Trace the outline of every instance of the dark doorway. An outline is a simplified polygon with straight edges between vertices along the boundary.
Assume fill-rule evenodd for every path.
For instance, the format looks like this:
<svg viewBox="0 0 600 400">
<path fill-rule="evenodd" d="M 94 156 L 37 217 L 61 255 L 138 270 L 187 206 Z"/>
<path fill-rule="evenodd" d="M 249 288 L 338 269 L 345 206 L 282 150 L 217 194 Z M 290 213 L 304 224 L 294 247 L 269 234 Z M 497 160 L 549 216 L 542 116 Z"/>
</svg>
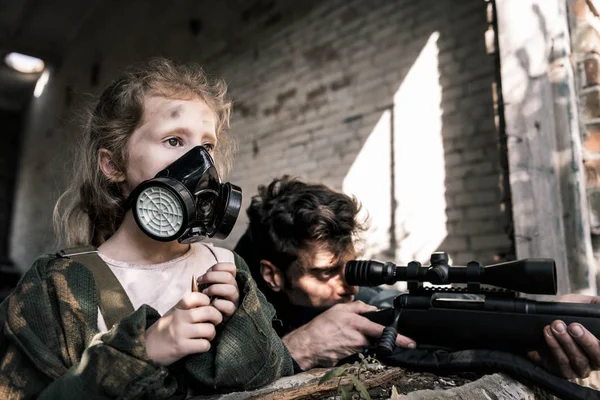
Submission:
<svg viewBox="0 0 600 400">
<path fill-rule="evenodd" d="M 16 182 L 20 150 L 21 134 L 23 130 L 23 112 L 19 111 L 11 111 L 0 109 L 0 226 L 0 301 L 3 300 L 17 283 L 20 277 L 20 273 L 14 265 L 9 256 L 10 236 L 15 194 Z"/>
</svg>

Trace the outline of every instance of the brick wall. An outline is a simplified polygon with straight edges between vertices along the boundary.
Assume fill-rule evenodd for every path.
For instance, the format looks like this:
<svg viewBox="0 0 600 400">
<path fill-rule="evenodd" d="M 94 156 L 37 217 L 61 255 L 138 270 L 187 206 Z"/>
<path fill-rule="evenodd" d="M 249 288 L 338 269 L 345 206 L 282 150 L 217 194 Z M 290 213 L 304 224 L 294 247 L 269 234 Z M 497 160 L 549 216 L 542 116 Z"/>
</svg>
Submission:
<svg viewBox="0 0 600 400">
<path fill-rule="evenodd" d="M 438 157 L 445 162 L 444 177 L 446 191 L 440 191 L 447 208 L 446 235 L 438 247 L 448 251 L 458 264 L 474 258 L 485 263 L 512 256 L 512 245 L 508 236 L 499 183 L 500 171 L 491 92 L 495 65 L 485 50 L 484 32 L 487 28 L 485 2 L 480 0 L 314 1 L 222 1 L 205 8 L 192 1 L 175 2 L 166 9 L 161 1 L 108 3 L 96 11 L 58 70 L 54 70 L 46 93 L 33 104 L 19 179 L 11 251 L 20 268 L 26 268 L 36 254 L 54 249 L 49 219 L 54 200 L 64 185 L 62 172 L 69 161 L 66 143 L 79 135 L 71 115 L 78 105 L 114 77 L 123 66 L 156 54 L 203 62 L 207 70 L 228 80 L 235 101 L 232 131 L 239 143 L 239 151 L 230 180 L 244 188 L 244 209 L 258 186 L 285 172 L 325 183 L 342 190 L 346 176 L 407 78 L 412 67 L 435 32 L 440 34 L 435 44 L 441 96 L 437 99 L 415 93 L 415 101 L 440 108 L 442 151 Z M 382 179 L 381 206 L 392 203 L 390 190 L 392 171 L 408 178 L 411 166 L 395 170 L 384 165 L 369 172 L 373 179 Z M 432 165 L 430 154 L 424 151 L 414 167 L 414 175 Z M 226 245 L 232 246 L 245 227 L 247 219 L 242 215 Z M 411 187 L 416 196 L 426 197 L 430 191 L 426 181 Z M 393 133 L 410 145 L 410 136 L 423 134 L 418 129 Z M 402 214 L 403 204 L 396 201 L 395 214 Z M 391 148 L 381 148 L 383 158 Z M 397 235 L 396 244 L 407 238 Z"/>
<path fill-rule="evenodd" d="M 578 95 L 580 103 L 580 121 L 582 126 L 583 146 L 583 156 L 586 180 L 586 185 L 592 246 L 596 260 L 600 260 L 600 32 L 598 28 L 600 20 L 589 7 L 589 3 L 598 6 L 597 0 L 588 3 L 582 0 L 576 0 L 571 5 L 571 10 L 573 14 L 573 39 L 574 59 L 578 73 L 576 77 Z"/>
</svg>

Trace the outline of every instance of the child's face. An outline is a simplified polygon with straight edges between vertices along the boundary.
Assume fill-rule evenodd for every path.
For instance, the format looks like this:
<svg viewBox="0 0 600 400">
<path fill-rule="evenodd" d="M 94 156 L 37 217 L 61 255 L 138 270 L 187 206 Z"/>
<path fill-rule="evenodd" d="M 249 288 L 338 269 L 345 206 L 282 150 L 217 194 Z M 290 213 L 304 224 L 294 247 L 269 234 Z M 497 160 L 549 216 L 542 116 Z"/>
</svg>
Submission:
<svg viewBox="0 0 600 400">
<path fill-rule="evenodd" d="M 216 116 L 212 109 L 202 100 L 178 100 L 159 97 L 151 97 L 145 100 L 143 122 L 130 136 L 127 147 L 128 156 L 125 174 L 126 196 L 138 185 L 143 181 L 152 178 L 159 172 L 179 158 L 185 153 L 194 147 L 200 145 L 205 147 L 213 157 L 217 142 L 216 129 Z"/>
</svg>

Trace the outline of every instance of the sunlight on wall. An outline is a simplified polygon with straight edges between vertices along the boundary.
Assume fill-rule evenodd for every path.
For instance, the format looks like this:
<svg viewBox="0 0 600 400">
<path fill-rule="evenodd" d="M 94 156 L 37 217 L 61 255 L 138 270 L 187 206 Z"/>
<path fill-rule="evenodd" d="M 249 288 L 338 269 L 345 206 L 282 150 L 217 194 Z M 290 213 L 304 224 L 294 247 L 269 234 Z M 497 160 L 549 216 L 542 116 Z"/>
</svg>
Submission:
<svg viewBox="0 0 600 400">
<path fill-rule="evenodd" d="M 399 245 L 396 256 L 399 261 L 406 262 L 412 260 L 427 261 L 431 253 L 437 249 L 447 235 L 446 225 L 445 168 L 442 134 L 441 88 L 439 81 L 437 41 L 440 35 L 436 31 L 430 38 L 394 97 L 395 111 L 395 155 L 396 197 L 398 204 L 396 219 L 396 233 Z"/>
<path fill-rule="evenodd" d="M 394 96 L 393 125 L 392 130 L 390 110 L 383 114 L 359 153 L 343 182 L 343 190 L 358 197 L 369 217 L 370 228 L 365 236 L 364 257 L 381 257 L 382 252 L 393 259 L 386 259 L 403 265 L 412 260 L 427 262 L 431 253 L 436 250 L 447 235 L 446 225 L 445 176 L 444 154 L 441 132 L 442 125 L 441 88 L 439 81 L 437 41 L 440 33 L 435 32 L 431 36 Z M 393 184 L 397 208 L 392 211 L 391 190 Z M 390 231 L 393 227 L 397 244 L 394 249 Z M 392 132 L 394 148 L 393 175 L 391 158 Z M 391 224 L 392 215 L 395 223 Z"/>
<path fill-rule="evenodd" d="M 343 182 L 343 192 L 356 196 L 362 205 L 361 219 L 368 218 L 369 227 L 364 242 L 364 257 L 368 258 L 388 250 L 390 241 L 391 189 L 390 171 L 391 161 L 390 145 L 391 141 L 391 111 L 386 111 L 382 115 L 357 156 Z"/>
</svg>

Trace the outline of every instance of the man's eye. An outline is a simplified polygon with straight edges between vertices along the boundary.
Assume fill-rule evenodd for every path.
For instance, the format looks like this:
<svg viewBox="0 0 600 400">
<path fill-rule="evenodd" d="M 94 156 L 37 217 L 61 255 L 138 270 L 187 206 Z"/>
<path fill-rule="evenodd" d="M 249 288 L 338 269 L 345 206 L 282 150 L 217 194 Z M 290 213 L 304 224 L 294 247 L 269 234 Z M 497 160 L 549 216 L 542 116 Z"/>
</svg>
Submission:
<svg viewBox="0 0 600 400">
<path fill-rule="evenodd" d="M 167 142 L 170 146 L 174 147 L 181 146 L 183 145 L 182 141 L 178 138 L 169 138 L 168 140 L 167 138 Z"/>
<path fill-rule="evenodd" d="M 334 270 L 325 270 L 320 273 L 321 277 L 325 278 L 329 278 L 330 277 L 334 274 Z"/>
</svg>

